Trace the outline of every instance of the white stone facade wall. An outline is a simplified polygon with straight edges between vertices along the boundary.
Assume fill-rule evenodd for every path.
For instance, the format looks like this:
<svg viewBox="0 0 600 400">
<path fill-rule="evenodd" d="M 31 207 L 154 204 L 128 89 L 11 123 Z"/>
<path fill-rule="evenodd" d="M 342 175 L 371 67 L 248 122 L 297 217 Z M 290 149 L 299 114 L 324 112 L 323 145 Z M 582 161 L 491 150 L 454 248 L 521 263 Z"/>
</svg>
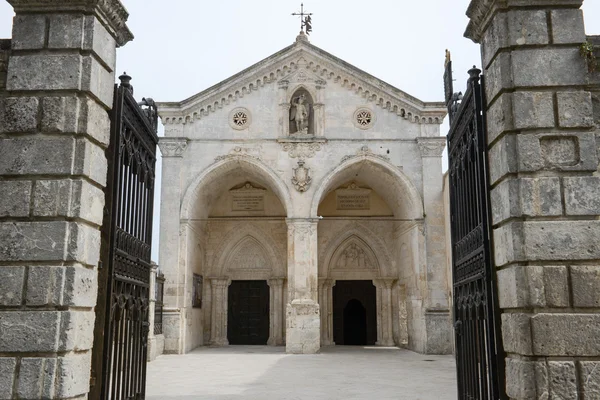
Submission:
<svg viewBox="0 0 600 400">
<path fill-rule="evenodd" d="M 288 312 L 296 318 L 309 318 L 308 327 L 318 325 L 318 300 L 321 254 L 330 234 L 329 221 L 319 221 L 319 205 L 329 192 L 353 180 L 364 182 L 378 194 L 397 222 L 368 222 L 389 254 L 379 278 L 396 278 L 389 290 L 394 300 L 403 289 L 409 303 L 390 305 L 390 311 L 414 319 L 412 334 L 416 349 L 423 352 L 449 352 L 449 319 L 444 333 L 427 325 L 430 311 L 448 314 L 442 189 L 441 154 L 446 139 L 439 138 L 439 126 L 445 114 L 441 104 L 425 104 L 405 94 L 405 109 L 386 101 L 390 94 L 377 94 L 373 89 L 374 78 L 353 69 L 354 76 L 335 76 L 332 70 L 349 68 L 329 59 L 316 48 L 300 40 L 291 50 L 242 74 L 182 103 L 161 103 L 158 108 L 166 130 L 160 145 L 164 155 L 160 265 L 167 269 L 167 307 L 172 309 L 173 334 L 166 334 L 166 352 L 182 352 L 189 347 L 175 331 L 203 337 L 204 344 L 212 329 L 205 324 L 214 307 L 206 303 L 203 312 L 203 335 L 189 328 L 188 302 L 185 298 L 190 271 L 201 271 L 205 277 L 211 276 L 215 248 L 229 223 L 206 222 L 207 218 L 256 217 L 255 226 L 269 224 L 276 236 L 273 240 L 286 261 L 278 264 L 288 269 L 274 274 L 287 278 Z M 265 201 L 271 213 L 236 214 L 227 210 L 224 193 L 246 181 L 269 190 Z M 298 87 L 307 90 L 314 102 L 314 137 L 297 139 L 288 135 L 290 98 Z M 407 222 L 414 225 L 405 246 L 412 255 L 414 281 L 401 287 L 398 263 L 401 233 L 396 225 Z M 369 129 L 361 129 L 353 118 L 359 108 L 370 109 L 373 123 Z M 296 169 L 300 169 L 302 160 L 312 181 L 300 191 L 294 181 Z M 249 123 L 245 129 L 233 129 L 231 117 L 241 109 L 247 114 Z M 205 301 L 214 298 L 209 284 L 205 282 Z M 400 323 L 389 329 L 400 335 Z M 325 71 L 327 62 L 332 63 L 330 70 Z M 343 222 L 335 221 L 333 229 Z"/>
</svg>

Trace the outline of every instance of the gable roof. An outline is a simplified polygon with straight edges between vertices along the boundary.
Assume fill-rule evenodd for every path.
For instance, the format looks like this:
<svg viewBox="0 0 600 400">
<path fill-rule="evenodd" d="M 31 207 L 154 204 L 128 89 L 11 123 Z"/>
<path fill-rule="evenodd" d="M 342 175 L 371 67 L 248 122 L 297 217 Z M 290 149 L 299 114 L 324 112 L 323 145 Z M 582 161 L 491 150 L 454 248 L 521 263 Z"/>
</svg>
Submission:
<svg viewBox="0 0 600 400">
<path fill-rule="evenodd" d="M 294 44 L 290 45 L 232 76 L 184 100 L 177 102 L 157 102 L 160 115 L 164 123 L 185 123 L 205 116 L 265 85 L 276 83 L 287 75 L 298 69 L 301 58 L 304 66 L 315 74 L 321 76 L 324 81 L 332 81 L 354 91 L 383 108 L 413 122 L 430 123 L 441 123 L 447 112 L 444 102 L 424 102 L 352 65 L 308 42 L 305 35 L 301 33 Z"/>
</svg>

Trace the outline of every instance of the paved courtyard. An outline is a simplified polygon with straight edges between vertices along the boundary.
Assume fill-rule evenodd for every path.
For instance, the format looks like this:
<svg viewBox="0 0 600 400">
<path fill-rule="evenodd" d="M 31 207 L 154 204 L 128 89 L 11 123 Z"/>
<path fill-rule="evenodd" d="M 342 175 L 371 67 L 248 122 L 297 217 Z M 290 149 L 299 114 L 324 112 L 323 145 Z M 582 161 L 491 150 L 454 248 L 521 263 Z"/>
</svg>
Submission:
<svg viewBox="0 0 600 400">
<path fill-rule="evenodd" d="M 283 347 L 253 346 L 231 346 L 223 348 L 200 348 L 186 355 L 170 355 L 162 356 L 148 364 L 147 385 L 147 400 L 334 400 L 338 399 L 407 400 L 456 400 L 455 364 L 453 356 L 440 356 L 422 355 L 405 350 L 395 348 L 335 346 L 323 349 L 319 355 L 286 355 Z"/>
</svg>

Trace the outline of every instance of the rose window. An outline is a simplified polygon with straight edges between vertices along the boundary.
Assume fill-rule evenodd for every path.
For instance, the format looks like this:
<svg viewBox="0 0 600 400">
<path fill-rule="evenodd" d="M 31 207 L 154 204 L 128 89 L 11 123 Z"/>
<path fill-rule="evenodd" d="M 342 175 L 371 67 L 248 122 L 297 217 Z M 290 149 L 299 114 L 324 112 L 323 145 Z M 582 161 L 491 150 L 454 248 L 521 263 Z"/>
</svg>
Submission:
<svg viewBox="0 0 600 400">
<path fill-rule="evenodd" d="M 357 123 L 363 126 L 369 126 L 372 120 L 372 116 L 370 112 L 368 111 L 362 111 L 357 114 Z"/>
<path fill-rule="evenodd" d="M 239 111 L 233 114 L 233 122 L 236 126 L 241 127 L 245 126 L 246 125 L 248 121 L 248 117 L 246 113 L 242 111 Z"/>
<path fill-rule="evenodd" d="M 374 122 L 374 114 L 370 109 L 366 108 L 360 108 L 354 113 L 353 120 L 355 126 L 361 129 L 367 129 L 371 128 Z"/>
<path fill-rule="evenodd" d="M 243 130 L 249 127 L 252 121 L 250 113 L 248 109 L 239 107 L 241 108 L 236 108 L 231 111 L 229 115 L 229 122 L 231 127 L 236 130 Z"/>
</svg>

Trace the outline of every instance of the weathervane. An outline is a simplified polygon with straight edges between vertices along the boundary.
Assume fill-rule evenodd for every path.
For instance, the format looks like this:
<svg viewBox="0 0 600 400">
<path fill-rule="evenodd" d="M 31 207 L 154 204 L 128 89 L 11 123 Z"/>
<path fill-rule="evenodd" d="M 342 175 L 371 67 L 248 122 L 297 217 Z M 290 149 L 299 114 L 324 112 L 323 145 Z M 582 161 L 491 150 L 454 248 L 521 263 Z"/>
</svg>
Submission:
<svg viewBox="0 0 600 400">
<path fill-rule="evenodd" d="M 311 17 L 314 13 L 305 13 L 303 7 L 303 3 L 301 3 L 301 9 L 300 13 L 293 13 L 290 15 L 296 16 L 300 16 L 301 22 L 301 32 L 305 32 L 309 36 L 311 31 L 312 33 L 312 22 Z"/>
</svg>

